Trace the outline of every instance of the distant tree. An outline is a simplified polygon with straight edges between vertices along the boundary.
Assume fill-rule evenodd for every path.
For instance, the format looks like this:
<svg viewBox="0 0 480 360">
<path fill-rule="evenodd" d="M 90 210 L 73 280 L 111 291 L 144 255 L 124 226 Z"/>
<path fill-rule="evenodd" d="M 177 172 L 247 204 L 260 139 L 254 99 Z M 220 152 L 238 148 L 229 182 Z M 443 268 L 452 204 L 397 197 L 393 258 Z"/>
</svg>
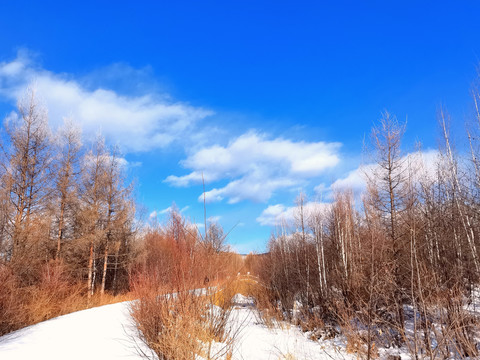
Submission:
<svg viewBox="0 0 480 360">
<path fill-rule="evenodd" d="M 206 235 L 205 244 L 207 248 L 217 253 L 228 250 L 228 248 L 225 243 L 226 236 L 222 227 L 215 221 L 208 222 L 208 227 Z"/>
</svg>

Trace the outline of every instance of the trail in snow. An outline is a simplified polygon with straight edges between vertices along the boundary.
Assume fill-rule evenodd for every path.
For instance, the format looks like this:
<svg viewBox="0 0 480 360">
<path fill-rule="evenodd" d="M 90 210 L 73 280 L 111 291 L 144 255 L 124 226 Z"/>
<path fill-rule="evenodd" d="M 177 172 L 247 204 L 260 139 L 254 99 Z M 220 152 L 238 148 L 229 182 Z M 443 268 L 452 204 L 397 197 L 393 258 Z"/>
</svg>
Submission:
<svg viewBox="0 0 480 360">
<path fill-rule="evenodd" d="M 104 359 L 121 359 L 136 360 L 141 359 L 136 350 L 136 343 L 141 344 L 136 336 L 136 331 L 128 311 L 128 302 L 124 302 L 80 311 L 48 320 L 0 337 L 0 360 L 46 359 L 53 360 L 80 359 L 85 360 Z"/>
<path fill-rule="evenodd" d="M 0 338 L 0 360 L 47 359 L 51 360 L 62 359 L 102 360 L 117 359 L 137 360 L 142 358 L 139 354 L 138 347 L 150 353 L 137 337 L 137 333 L 129 314 L 128 302 L 124 302 L 81 311 L 55 318 L 17 331 Z M 293 355 L 296 360 L 353 359 L 354 357 L 345 353 L 342 345 L 331 340 L 320 342 L 311 341 L 298 328 L 293 326 L 271 330 L 259 322 L 252 300 L 238 294 L 235 298 L 235 306 L 232 312 L 232 325 L 241 329 L 233 354 L 233 360 L 267 360 L 286 359 Z"/>
<path fill-rule="evenodd" d="M 237 294 L 234 299 L 236 304 L 232 314 L 234 321 L 241 327 L 241 331 L 233 353 L 233 360 L 266 360 L 289 359 L 302 360 L 347 359 L 356 359 L 353 356 L 345 353 L 343 345 L 332 340 L 318 342 L 310 340 L 307 337 L 298 327 L 286 324 L 283 328 L 269 329 L 259 321 L 256 310 L 253 305 L 253 300 Z"/>
</svg>

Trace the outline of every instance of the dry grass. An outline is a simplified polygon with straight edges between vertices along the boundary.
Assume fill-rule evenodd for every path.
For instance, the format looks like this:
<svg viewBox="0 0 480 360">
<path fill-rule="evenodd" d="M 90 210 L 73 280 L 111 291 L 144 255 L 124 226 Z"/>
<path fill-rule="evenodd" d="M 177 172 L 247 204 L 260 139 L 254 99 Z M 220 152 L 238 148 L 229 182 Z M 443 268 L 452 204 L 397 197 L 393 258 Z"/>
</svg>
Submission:
<svg viewBox="0 0 480 360">
<path fill-rule="evenodd" d="M 141 339 L 153 350 L 160 360 L 192 360 L 200 356 L 206 359 L 228 359 L 231 355 L 233 348 L 233 343 L 236 334 L 228 328 L 227 324 L 230 312 L 229 300 L 225 292 L 220 296 L 213 294 L 199 294 L 186 289 L 159 288 L 147 282 L 136 282 L 135 287 L 135 294 L 139 300 L 132 303 L 131 308 L 131 314 L 137 326 Z M 220 306 L 215 306 L 217 302 Z"/>
<path fill-rule="evenodd" d="M 258 285 L 256 281 L 248 279 L 240 278 L 232 278 L 234 279 L 229 279 L 216 287 L 216 291 L 214 291 L 213 296 L 213 303 L 218 306 L 222 308 L 228 308 L 232 305 L 232 298 L 237 294 L 241 294 L 247 297 L 252 296 L 256 293 L 255 289 Z"/>
<path fill-rule="evenodd" d="M 258 323 L 262 323 L 270 329 L 277 327 L 283 328 L 289 326 L 289 324 L 283 321 L 283 315 L 280 310 L 274 307 L 270 291 L 260 282 L 253 277 L 243 276 L 245 277 L 237 277 L 230 281 L 218 294 L 219 297 L 223 297 L 226 293 L 226 297 L 232 298 L 236 294 L 241 294 L 247 297 L 253 298 L 258 311 L 256 314 Z"/>
<path fill-rule="evenodd" d="M 2 335 L 17 329 L 20 327 L 25 326 L 24 312 L 22 310 L 22 304 L 24 301 L 25 294 L 20 288 L 18 278 L 5 266 L 0 266 L 0 282 L 2 288 L 0 292 L 0 335 Z"/>
<path fill-rule="evenodd" d="M 52 261 L 43 267 L 40 281 L 38 285 L 28 289 L 28 298 L 32 299 L 26 303 L 24 309 L 28 316 L 28 323 L 32 324 L 47 320 L 54 317 L 85 309 L 114 303 L 131 299 L 129 295 L 115 296 L 108 294 L 96 294 L 90 298 L 86 296 L 84 284 L 70 281 L 62 264 Z"/>
<path fill-rule="evenodd" d="M 355 354 L 359 359 L 364 359 L 368 358 L 368 345 L 366 342 L 358 332 L 350 332 L 347 334 L 345 334 L 346 338 L 346 352 L 350 354 Z M 370 359 L 377 359 L 379 355 L 374 341 L 371 345 L 370 354 Z"/>
<path fill-rule="evenodd" d="M 296 358 L 293 354 L 289 353 L 285 354 L 283 354 L 278 357 L 278 360 L 296 360 Z"/>
<path fill-rule="evenodd" d="M 73 281 L 68 276 L 62 263 L 53 261 L 45 264 L 42 268 L 39 280 L 36 284 L 28 286 L 22 285 L 20 280 L 7 266 L 0 266 L 0 283 L 2 287 L 0 294 L 0 335 L 62 315 L 89 308 L 132 299 L 130 295 L 115 296 L 108 294 L 96 294 L 89 299 L 86 295 L 84 284 Z"/>
</svg>

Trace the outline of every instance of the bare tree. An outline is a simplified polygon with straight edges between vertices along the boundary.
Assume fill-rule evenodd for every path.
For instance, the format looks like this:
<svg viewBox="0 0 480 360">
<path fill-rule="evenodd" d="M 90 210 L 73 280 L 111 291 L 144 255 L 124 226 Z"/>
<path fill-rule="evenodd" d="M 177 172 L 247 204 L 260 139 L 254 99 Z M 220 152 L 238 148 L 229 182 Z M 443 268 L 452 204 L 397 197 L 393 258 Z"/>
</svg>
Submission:
<svg viewBox="0 0 480 360">
<path fill-rule="evenodd" d="M 404 237 L 400 223 L 400 218 L 405 208 L 406 165 L 401 152 L 401 142 L 405 129 L 405 124 L 400 124 L 395 117 L 385 111 L 378 125 L 373 128 L 371 136 L 375 154 L 376 166 L 372 175 L 368 176 L 368 183 L 376 189 L 373 206 L 381 213 L 391 250 L 391 263 L 393 270 L 395 285 L 393 299 L 397 314 L 396 324 L 402 335 L 404 334 L 404 316 L 402 291 L 404 284 L 404 280 L 401 267 L 404 260 Z"/>
<path fill-rule="evenodd" d="M 9 148 L 5 149 L 5 156 L 3 185 L 8 191 L 8 197 L 12 207 L 12 211 L 9 215 L 9 222 L 13 225 L 10 231 L 11 243 L 11 260 L 14 261 L 16 257 L 20 257 L 27 249 L 27 244 L 32 217 L 40 215 L 45 208 L 50 194 L 51 178 L 51 155 L 50 134 L 46 109 L 39 103 L 34 89 L 29 89 L 22 99 L 18 102 L 18 109 L 19 117 L 6 123 L 6 130 L 9 144 Z"/>
<path fill-rule="evenodd" d="M 105 183 L 108 154 L 106 151 L 103 138 L 98 138 L 94 144 L 93 148 L 85 155 L 84 160 L 81 192 L 82 194 L 82 204 L 81 219 L 83 236 L 87 241 L 89 245 L 88 265 L 88 276 L 87 287 L 89 296 L 93 295 L 95 287 L 95 283 L 97 270 L 96 263 L 98 242 L 103 238 L 104 234 L 101 222 L 104 211 L 101 210 L 105 208 L 106 188 Z"/>
<path fill-rule="evenodd" d="M 214 252 L 219 253 L 228 249 L 228 247 L 225 243 L 226 237 L 229 234 L 225 234 L 223 229 L 218 222 L 214 221 L 209 221 L 205 239 L 206 245 L 208 248 L 213 250 Z"/>
<path fill-rule="evenodd" d="M 354 246 L 359 243 L 355 241 L 356 233 L 355 227 L 356 223 L 353 199 L 353 194 L 350 190 L 345 192 L 336 192 L 334 196 L 335 201 L 332 206 L 331 217 L 331 237 L 338 254 L 339 254 L 338 267 L 340 271 L 339 277 L 342 279 L 341 286 L 345 298 L 349 300 L 352 282 L 352 272 L 354 268 L 354 255 L 355 251 Z"/>
<path fill-rule="evenodd" d="M 319 296 L 321 298 L 326 298 L 327 294 L 327 274 L 326 263 L 325 244 L 327 236 L 327 231 L 326 231 L 328 212 L 324 209 L 316 209 L 311 215 L 309 219 L 309 226 L 313 234 L 314 239 L 315 243 L 315 249 L 317 265 L 318 276 Z"/>
<path fill-rule="evenodd" d="M 80 129 L 75 126 L 72 121 L 66 120 L 63 127 L 59 131 L 57 138 L 57 157 L 55 173 L 55 190 L 56 198 L 58 230 L 57 231 L 57 243 L 55 255 L 56 260 L 60 258 L 62 245 L 65 235 L 66 226 L 73 223 L 72 216 L 78 201 L 78 185 L 81 172 L 80 164 L 81 136 Z M 67 214 L 70 215 L 70 221 L 67 221 Z"/>
<path fill-rule="evenodd" d="M 132 204 L 129 201 L 130 187 L 124 187 L 125 178 L 123 174 L 121 160 L 118 156 L 118 149 L 114 148 L 107 160 L 105 178 L 105 188 L 106 201 L 103 230 L 105 234 L 104 245 L 104 251 L 101 287 L 100 291 L 102 295 L 105 291 L 109 256 L 110 252 L 115 249 L 115 266 L 118 267 L 118 252 L 120 248 L 120 235 L 126 235 L 121 230 L 125 228 L 125 224 L 128 223 L 130 213 L 127 207 Z"/>
<path fill-rule="evenodd" d="M 450 194 L 458 212 L 460 222 L 462 226 L 468 245 L 471 254 L 477 278 L 480 273 L 480 264 L 475 235 L 473 220 L 465 206 L 466 201 L 467 199 L 464 193 L 465 189 L 460 178 L 457 161 L 452 146 L 448 126 L 448 117 L 442 109 L 439 114 L 440 118 L 440 124 L 444 140 L 444 152 L 443 156 L 444 164 L 444 175 L 450 185 Z"/>
</svg>

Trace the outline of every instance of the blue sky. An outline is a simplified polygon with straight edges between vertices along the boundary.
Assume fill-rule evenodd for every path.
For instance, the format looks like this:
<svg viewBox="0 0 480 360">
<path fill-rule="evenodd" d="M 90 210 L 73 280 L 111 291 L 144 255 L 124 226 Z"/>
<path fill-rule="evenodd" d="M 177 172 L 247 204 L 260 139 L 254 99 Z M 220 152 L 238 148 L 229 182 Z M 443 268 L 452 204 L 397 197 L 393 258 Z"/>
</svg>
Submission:
<svg viewBox="0 0 480 360">
<path fill-rule="evenodd" d="M 228 230 L 235 226 L 228 240 L 240 252 L 264 250 L 275 218 L 280 214 L 288 214 L 299 191 L 303 190 L 310 198 L 327 197 L 332 184 L 339 179 L 355 180 L 354 172 L 362 161 L 362 141 L 383 110 L 387 109 L 402 120 L 409 118 L 404 151 L 413 151 L 414 141 L 421 140 L 426 150 L 437 147 L 436 111 L 443 104 L 452 113 L 454 130 L 460 134 L 472 113 L 470 91 L 476 78 L 480 55 L 480 3 L 472 1 L 458 2 L 394 2 L 179 1 L 107 2 L 7 1 L 0 4 L 0 115 L 3 119 L 14 109 L 16 98 L 32 80 L 49 108 L 52 126 L 57 126 L 66 115 L 82 125 L 86 143 L 100 128 L 110 144 L 119 144 L 128 163 L 128 174 L 137 181 L 137 195 L 147 217 L 155 211 L 159 216 L 174 202 L 191 221 L 203 223 L 201 172 L 205 174 L 208 216 L 216 218 Z"/>
</svg>

